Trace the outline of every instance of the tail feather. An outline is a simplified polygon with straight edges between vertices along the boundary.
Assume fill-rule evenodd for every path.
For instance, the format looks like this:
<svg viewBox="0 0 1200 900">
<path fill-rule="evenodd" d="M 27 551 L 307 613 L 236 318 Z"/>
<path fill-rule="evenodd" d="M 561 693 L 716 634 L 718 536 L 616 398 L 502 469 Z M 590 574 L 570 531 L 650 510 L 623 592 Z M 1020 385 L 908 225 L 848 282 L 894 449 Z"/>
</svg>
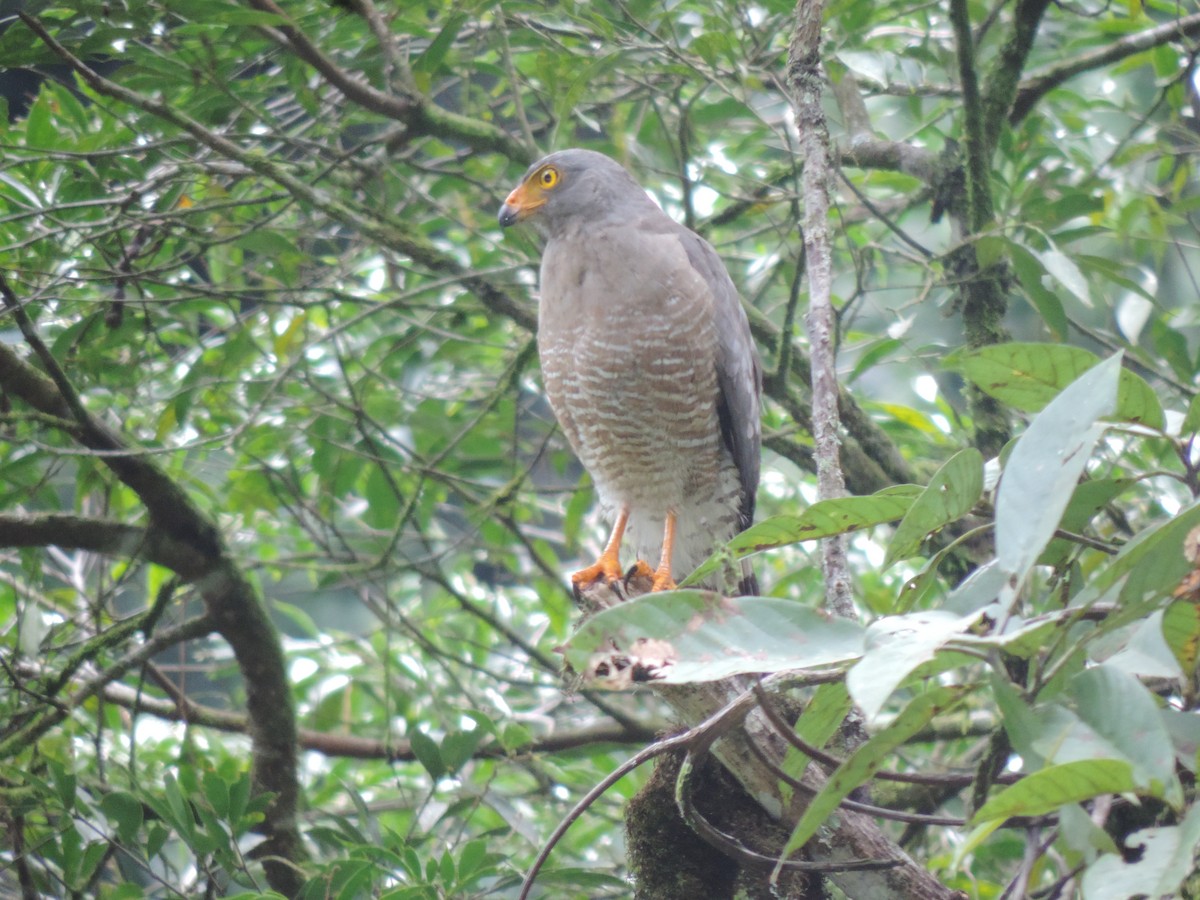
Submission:
<svg viewBox="0 0 1200 900">
<path fill-rule="evenodd" d="M 743 558 L 740 562 L 741 566 L 742 576 L 738 583 L 738 596 L 757 596 L 759 592 L 759 585 L 749 559 Z"/>
</svg>

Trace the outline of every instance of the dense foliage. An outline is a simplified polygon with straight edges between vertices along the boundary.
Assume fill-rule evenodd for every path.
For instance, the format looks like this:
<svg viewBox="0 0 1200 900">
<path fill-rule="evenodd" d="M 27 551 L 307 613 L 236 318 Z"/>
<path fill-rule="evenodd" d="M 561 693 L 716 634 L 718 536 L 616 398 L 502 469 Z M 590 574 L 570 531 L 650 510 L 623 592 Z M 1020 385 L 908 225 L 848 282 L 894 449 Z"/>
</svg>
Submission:
<svg viewBox="0 0 1200 900">
<path fill-rule="evenodd" d="M 832 676 L 824 688 L 783 689 L 805 741 L 832 746 L 828 785 L 783 824 L 798 848 L 860 783 L 875 806 L 932 815 L 884 824 L 884 833 L 944 885 L 973 897 L 1188 895 L 1200 820 L 1196 802 L 1200 539 L 1185 540 L 1200 523 L 1197 282 L 1198 15 L 1174 3 L 829 1 L 822 57 L 839 179 L 830 181 L 845 473 L 853 500 L 814 502 L 799 155 L 787 62 L 793 3 L 435 1 L 0 2 L 0 86 L 7 100 L 0 156 L 0 889 L 35 896 L 169 897 L 273 889 L 310 896 L 515 897 L 524 873 L 573 804 L 670 721 L 659 696 L 562 679 L 562 654 L 584 673 L 613 635 L 673 642 L 669 681 L 795 670 Z M 580 145 L 620 158 L 669 212 L 713 241 L 744 296 L 767 373 L 762 521 L 730 551 L 753 553 L 766 600 L 717 609 L 696 593 L 643 598 L 579 623 L 564 576 L 598 549 L 591 492 L 540 391 L 534 342 L 537 248 L 533 234 L 500 234 L 494 213 L 527 164 L 546 150 Z M 628 897 L 622 810 L 648 772 L 619 780 L 566 832 L 534 888 L 551 897 Z M 814 539 L 847 532 L 859 623 L 826 620 Z M 832 737 L 853 700 L 871 736 L 864 744 Z M 878 769 L 943 777 L 912 785 L 870 779 Z"/>
</svg>

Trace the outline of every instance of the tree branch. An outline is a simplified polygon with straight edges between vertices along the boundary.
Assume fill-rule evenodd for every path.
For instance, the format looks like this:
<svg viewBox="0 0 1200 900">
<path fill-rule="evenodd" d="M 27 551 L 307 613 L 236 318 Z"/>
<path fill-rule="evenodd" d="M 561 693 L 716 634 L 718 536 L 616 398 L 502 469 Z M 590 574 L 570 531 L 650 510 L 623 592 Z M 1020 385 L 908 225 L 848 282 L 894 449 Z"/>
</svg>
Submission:
<svg viewBox="0 0 1200 900">
<path fill-rule="evenodd" d="M 18 324 L 26 340 L 39 358 L 56 375 L 50 379 L 26 363 L 9 346 L 0 344 L 0 385 L 41 413 L 77 422 L 81 430 L 79 441 L 92 450 L 121 451 L 128 449 L 119 436 L 85 410 L 73 387 L 37 334 L 29 317 L 4 275 L 0 271 L 0 297 Z M 117 453 L 102 455 L 102 461 L 118 478 L 135 492 L 146 507 L 155 525 L 180 542 L 192 544 L 203 554 L 210 556 L 220 552 L 220 541 L 215 527 L 205 519 L 182 488 L 148 457 Z"/>
<path fill-rule="evenodd" d="M 224 732 L 246 734 L 251 727 L 244 715 L 191 702 L 185 697 L 182 702 L 148 696 L 124 684 L 110 684 L 104 690 L 105 699 L 135 713 L 145 713 L 167 721 L 180 722 Z M 349 734 L 334 734 L 300 727 L 298 737 L 300 749 L 332 757 L 384 760 L 390 762 L 409 762 L 418 760 L 409 741 L 367 738 Z M 519 749 L 521 753 L 554 753 L 602 744 L 643 745 L 655 739 L 659 728 L 650 726 L 630 727 L 617 723 L 603 723 L 548 734 Z M 472 754 L 473 758 L 499 758 L 507 756 L 509 751 L 494 741 L 481 746 Z"/>
<path fill-rule="evenodd" d="M 848 897 L 919 898 L 923 900 L 951 900 L 955 895 L 896 846 L 869 816 L 843 809 L 823 826 L 821 839 L 810 841 L 804 852 L 813 863 L 834 863 L 851 859 L 898 859 L 900 864 L 882 871 L 834 871 L 827 875 Z M 797 791 L 788 796 L 775 773 L 787 755 L 789 746 L 757 704 L 745 717 L 741 728 L 727 730 L 712 752 L 755 803 L 787 828 L 793 826 L 800 818 L 810 795 Z M 732 704 L 751 704 L 751 699 L 744 697 L 751 682 L 747 677 L 734 677 L 715 681 L 680 685 L 652 683 L 652 688 L 668 703 L 683 723 L 703 723 Z M 585 591 L 584 607 L 602 610 L 625 600 L 614 588 L 601 583 Z M 801 675 L 805 683 L 818 683 L 813 673 L 782 673 L 768 678 L 768 683 L 779 689 L 792 686 L 796 675 Z M 810 766 L 805 773 L 805 784 L 815 792 L 820 790 L 825 778 L 816 766 Z"/>
<path fill-rule="evenodd" d="M 823 10 L 823 0 L 799 0 L 796 6 L 795 26 L 788 53 L 788 79 L 797 116 L 801 158 L 805 159 L 802 175 L 804 210 L 800 236 L 804 244 L 809 297 L 806 325 L 809 337 L 812 386 L 814 455 L 817 466 L 819 499 L 833 499 L 846 495 L 839 450 L 841 426 L 838 407 L 839 389 L 836 371 L 837 322 L 832 305 L 832 251 L 829 230 L 829 184 L 833 176 L 827 125 L 821 103 L 820 39 Z M 838 617 L 856 619 L 848 570 L 846 537 L 839 535 L 820 542 L 826 606 Z"/>
<path fill-rule="evenodd" d="M 992 223 L 993 209 L 991 195 L 988 143 L 985 137 L 985 125 L 984 110 L 975 65 L 975 46 L 970 25 L 967 0 L 949 0 L 950 19 L 956 38 L 955 48 L 963 99 L 963 115 L 965 138 L 966 199 L 966 226 L 968 235 L 977 234 Z"/>
<path fill-rule="evenodd" d="M 190 544 L 179 542 L 160 529 L 129 525 L 110 520 L 69 514 L 50 513 L 24 516 L 0 513 L 0 546 L 15 547 L 35 547 L 56 546 L 64 549 L 85 551 L 127 559 L 143 559 L 170 569 L 186 580 L 194 580 L 202 575 L 208 563 L 207 557 Z"/>
<path fill-rule="evenodd" d="M 534 148 L 527 147 L 503 130 L 479 120 L 448 111 L 436 106 L 413 85 L 403 84 L 404 95 L 398 97 L 381 91 L 351 75 L 326 56 L 295 24 L 284 24 L 277 27 L 263 26 L 263 31 L 311 66 L 348 100 L 368 110 L 401 122 L 407 126 L 411 135 L 433 134 L 450 142 L 460 142 L 476 150 L 499 153 L 522 164 L 531 163 L 534 157 Z M 286 12 L 272 0 L 248 0 L 253 8 L 290 20 Z"/>
<path fill-rule="evenodd" d="M 172 628 L 159 631 L 138 647 L 85 681 L 65 702 L 44 705 L 28 720 L 6 733 L 0 744 L 0 758 L 8 758 L 43 735 L 51 728 L 62 721 L 84 701 L 98 694 L 108 685 L 163 650 L 183 642 L 206 636 L 213 631 L 213 623 L 210 616 L 206 615 L 188 620 Z M 139 623 L 131 620 L 134 627 Z"/>
<path fill-rule="evenodd" d="M 983 147 L 989 157 L 994 149 L 1002 130 L 1006 126 L 1024 69 L 1026 60 L 1031 50 L 1042 18 L 1052 0 L 1017 0 L 1012 16 L 1012 33 L 993 62 L 986 79 L 982 100 L 983 128 Z"/>
<path fill-rule="evenodd" d="M 1134 55 L 1175 40 L 1200 36 L 1200 12 L 1109 42 L 1103 46 L 1065 62 L 1045 67 L 1031 73 L 1018 89 L 1008 116 L 1010 124 L 1016 124 L 1023 120 L 1043 96 L 1077 75 L 1113 64 Z"/>
</svg>

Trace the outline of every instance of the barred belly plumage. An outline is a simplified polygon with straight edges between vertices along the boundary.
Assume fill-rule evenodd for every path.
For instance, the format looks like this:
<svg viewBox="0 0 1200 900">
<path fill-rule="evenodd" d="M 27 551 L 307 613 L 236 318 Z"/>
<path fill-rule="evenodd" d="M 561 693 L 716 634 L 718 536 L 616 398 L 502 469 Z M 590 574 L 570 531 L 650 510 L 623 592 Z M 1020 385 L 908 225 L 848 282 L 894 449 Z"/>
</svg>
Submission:
<svg viewBox="0 0 1200 900">
<path fill-rule="evenodd" d="M 736 531 L 739 488 L 738 475 L 731 456 L 721 442 L 718 422 L 716 373 L 711 364 L 715 339 L 710 323 L 680 315 L 650 318 L 629 335 L 611 335 L 582 328 L 553 348 L 543 348 L 543 371 L 552 405 L 584 467 L 591 473 L 602 505 L 609 516 L 622 506 L 631 507 L 628 537 L 639 558 L 655 563 L 663 535 L 663 522 L 668 512 L 676 513 L 679 523 L 672 573 L 680 579 Z"/>
</svg>

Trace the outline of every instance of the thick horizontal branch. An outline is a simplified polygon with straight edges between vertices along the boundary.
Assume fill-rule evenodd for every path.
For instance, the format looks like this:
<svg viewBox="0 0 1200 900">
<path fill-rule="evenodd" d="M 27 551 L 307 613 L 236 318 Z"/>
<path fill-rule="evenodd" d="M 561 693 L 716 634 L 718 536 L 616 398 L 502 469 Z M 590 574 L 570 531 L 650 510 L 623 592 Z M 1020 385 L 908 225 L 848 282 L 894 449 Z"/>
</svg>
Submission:
<svg viewBox="0 0 1200 900">
<path fill-rule="evenodd" d="M 937 156 L 926 149 L 909 143 L 869 138 L 856 138 L 846 147 L 839 148 L 841 165 L 864 169 L 874 169 L 899 172 L 916 178 L 932 187 L 937 170 Z"/>
<path fill-rule="evenodd" d="M 36 547 L 55 546 L 65 550 L 81 550 L 126 559 L 143 559 L 170 569 L 190 582 L 204 573 L 210 561 L 189 543 L 176 541 L 165 531 L 101 519 L 70 514 L 39 514 L 27 516 L 0 514 L 0 547 Z"/>
</svg>

